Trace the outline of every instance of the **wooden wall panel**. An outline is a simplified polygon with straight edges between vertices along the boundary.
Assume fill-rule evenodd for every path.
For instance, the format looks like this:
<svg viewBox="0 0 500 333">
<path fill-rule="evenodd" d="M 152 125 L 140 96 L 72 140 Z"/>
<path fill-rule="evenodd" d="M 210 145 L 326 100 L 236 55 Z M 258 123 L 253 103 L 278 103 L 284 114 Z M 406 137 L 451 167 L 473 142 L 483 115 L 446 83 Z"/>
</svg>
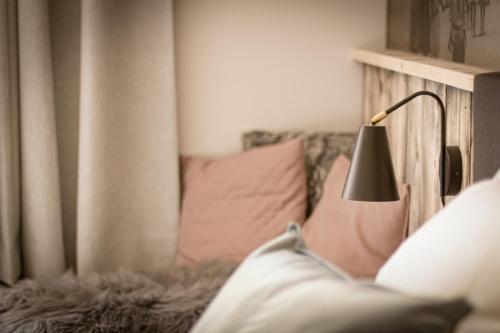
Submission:
<svg viewBox="0 0 500 333">
<path fill-rule="evenodd" d="M 433 98 L 422 96 L 415 99 L 392 114 L 380 124 L 387 127 L 391 150 L 396 176 L 398 180 L 409 184 L 411 194 L 409 232 L 413 232 L 441 208 L 440 193 L 439 167 L 441 122 L 439 107 Z M 376 67 L 365 65 L 365 72 L 363 101 L 364 119 L 366 123 L 372 116 L 418 90 L 426 90 L 434 92 L 442 98 L 447 108 L 447 144 L 459 145 L 462 152 L 464 175 L 463 187 L 470 185 L 471 179 L 471 92 L 465 91 L 432 81 Z"/>
<path fill-rule="evenodd" d="M 388 128 L 388 133 L 391 146 L 392 157 L 394 161 L 395 174 L 398 179 L 406 179 L 407 172 L 406 167 L 406 152 L 408 136 L 407 135 L 407 123 L 408 125 L 407 117 L 402 111 L 394 114 L 387 121 L 389 125 Z M 390 84 L 391 90 L 391 102 L 386 106 L 388 107 L 407 96 L 409 87 L 405 75 L 393 72 L 393 83 Z"/>
<path fill-rule="evenodd" d="M 442 206 L 440 191 L 440 175 L 439 171 L 441 151 L 441 110 L 438 104 L 433 98 L 426 96 L 422 96 L 422 109 L 417 111 L 422 114 L 423 120 L 420 130 L 417 134 L 421 139 L 422 149 L 422 155 L 419 157 L 424 161 L 423 174 L 421 179 L 413 179 L 412 181 L 417 184 L 417 180 L 421 182 L 423 187 L 421 199 L 422 203 L 422 216 L 413 226 L 412 231 L 416 230 L 422 223 L 436 213 Z M 446 86 L 442 84 L 427 80 L 425 80 L 425 85 L 424 89 L 435 93 L 442 99 L 446 107 Z"/>
<path fill-rule="evenodd" d="M 406 177 L 403 181 L 408 184 L 419 184 L 415 186 L 411 186 L 410 207 L 410 220 L 409 229 L 410 233 L 417 227 L 416 222 L 420 221 L 424 219 L 423 210 L 424 204 L 424 190 L 422 180 L 425 174 L 424 165 L 424 147 L 423 138 L 420 134 L 422 131 L 422 125 L 423 115 L 421 111 L 423 104 L 423 98 L 419 98 L 406 105 L 406 109 L 396 111 L 403 112 L 407 118 L 407 139 L 405 159 Z M 408 93 L 411 94 L 413 92 L 425 89 L 425 80 L 415 77 L 407 77 L 408 83 Z M 399 146 L 394 149 L 401 149 Z"/>
<path fill-rule="evenodd" d="M 370 66 L 364 66 L 364 72 L 363 95 L 363 122 L 367 123 L 372 115 L 379 106 L 381 106 L 380 101 L 380 97 L 381 93 L 380 89 L 382 85 L 380 81 L 380 69 L 376 67 Z M 369 87 L 369 89 L 366 88 Z"/>
</svg>

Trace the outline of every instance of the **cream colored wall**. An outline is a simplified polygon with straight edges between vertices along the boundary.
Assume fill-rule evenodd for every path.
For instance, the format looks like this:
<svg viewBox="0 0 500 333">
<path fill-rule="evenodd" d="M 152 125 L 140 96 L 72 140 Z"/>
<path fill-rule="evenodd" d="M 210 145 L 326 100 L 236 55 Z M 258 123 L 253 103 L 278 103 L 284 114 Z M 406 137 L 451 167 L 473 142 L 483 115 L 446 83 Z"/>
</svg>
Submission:
<svg viewBox="0 0 500 333">
<path fill-rule="evenodd" d="M 240 132 L 251 129 L 294 130 L 327 130 L 343 131 L 356 130 L 361 121 L 362 74 L 361 67 L 350 59 L 350 49 L 359 46 L 383 46 L 385 42 L 386 0 L 176 0 L 175 8 L 176 63 L 181 152 L 186 154 L 218 155 L 240 150 Z"/>
</svg>

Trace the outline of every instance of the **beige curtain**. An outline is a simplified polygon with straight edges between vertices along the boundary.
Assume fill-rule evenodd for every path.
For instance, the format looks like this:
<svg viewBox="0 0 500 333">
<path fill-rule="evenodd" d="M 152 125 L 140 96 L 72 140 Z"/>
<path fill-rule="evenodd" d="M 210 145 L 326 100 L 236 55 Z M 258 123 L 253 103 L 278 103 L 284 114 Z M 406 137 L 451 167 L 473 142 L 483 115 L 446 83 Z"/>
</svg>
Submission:
<svg viewBox="0 0 500 333">
<path fill-rule="evenodd" d="M 11 285 L 21 276 L 38 278 L 57 276 L 70 267 L 82 274 L 120 270 L 150 271 L 161 272 L 172 262 L 177 237 L 178 205 L 178 176 L 173 47 L 172 7 L 171 0 L 0 0 L 0 281 Z"/>
</svg>

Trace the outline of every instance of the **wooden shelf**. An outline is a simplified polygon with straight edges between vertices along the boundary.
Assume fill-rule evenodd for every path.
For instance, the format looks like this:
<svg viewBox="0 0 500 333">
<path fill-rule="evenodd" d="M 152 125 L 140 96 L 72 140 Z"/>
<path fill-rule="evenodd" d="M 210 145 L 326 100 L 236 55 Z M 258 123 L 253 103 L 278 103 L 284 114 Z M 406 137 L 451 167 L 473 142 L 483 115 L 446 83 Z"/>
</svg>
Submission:
<svg viewBox="0 0 500 333">
<path fill-rule="evenodd" d="M 397 72 L 437 82 L 464 90 L 474 92 L 474 76 L 485 73 L 494 72 L 493 70 L 486 69 L 428 57 L 401 51 L 385 49 L 355 49 L 352 53 L 352 58 L 357 61 L 366 64 Z"/>
</svg>

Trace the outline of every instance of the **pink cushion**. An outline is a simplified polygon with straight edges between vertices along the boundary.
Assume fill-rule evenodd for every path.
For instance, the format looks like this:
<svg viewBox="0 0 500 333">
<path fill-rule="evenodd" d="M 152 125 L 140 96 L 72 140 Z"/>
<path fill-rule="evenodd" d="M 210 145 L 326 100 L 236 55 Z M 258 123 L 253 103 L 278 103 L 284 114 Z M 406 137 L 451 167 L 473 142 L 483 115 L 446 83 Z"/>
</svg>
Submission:
<svg viewBox="0 0 500 333">
<path fill-rule="evenodd" d="M 318 205 L 304 226 L 304 238 L 309 248 L 328 260 L 339 266 L 355 277 L 374 277 L 379 269 L 397 248 L 405 237 L 407 229 L 409 201 L 408 186 L 403 184 L 399 184 L 400 201 L 388 202 L 370 202 L 348 201 L 340 198 L 344 183 L 349 167 L 349 160 L 342 155 L 337 158 L 332 167 L 325 183 L 323 195 Z"/>
<path fill-rule="evenodd" d="M 194 157 L 183 158 L 183 183 L 184 189 L 181 220 L 178 262 L 184 263 L 189 262 L 194 263 L 214 259 L 225 259 L 235 261 L 241 261 L 255 248 L 285 231 L 288 223 L 292 221 L 302 224 L 305 219 L 307 190 L 302 140 L 293 140 L 286 143 L 255 149 L 242 153 L 214 160 Z"/>
</svg>

